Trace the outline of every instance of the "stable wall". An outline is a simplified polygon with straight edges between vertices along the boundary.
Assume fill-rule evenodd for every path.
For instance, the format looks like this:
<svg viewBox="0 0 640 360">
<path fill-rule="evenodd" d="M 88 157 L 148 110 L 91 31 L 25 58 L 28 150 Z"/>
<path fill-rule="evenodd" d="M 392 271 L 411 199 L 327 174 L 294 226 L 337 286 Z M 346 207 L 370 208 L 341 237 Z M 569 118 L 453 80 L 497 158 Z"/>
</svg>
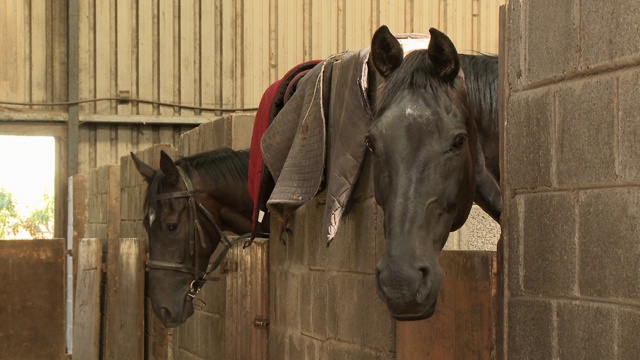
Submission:
<svg viewBox="0 0 640 360">
<path fill-rule="evenodd" d="M 502 70 L 503 176 L 505 207 L 503 218 L 504 348 L 500 355 L 506 359 L 637 359 L 640 352 L 640 245 L 640 152 L 637 145 L 640 140 L 640 30 L 640 3 L 634 0 L 612 2 L 595 0 L 541 1 L 519 1 L 511 0 L 506 8 Z"/>
</svg>

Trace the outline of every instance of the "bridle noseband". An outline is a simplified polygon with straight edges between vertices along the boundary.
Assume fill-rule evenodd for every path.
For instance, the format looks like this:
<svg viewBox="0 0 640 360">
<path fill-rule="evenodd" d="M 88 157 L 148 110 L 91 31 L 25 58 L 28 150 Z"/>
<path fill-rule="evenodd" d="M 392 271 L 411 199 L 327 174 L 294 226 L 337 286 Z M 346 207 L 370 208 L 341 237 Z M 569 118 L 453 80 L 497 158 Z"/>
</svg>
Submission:
<svg viewBox="0 0 640 360">
<path fill-rule="evenodd" d="M 199 202 L 195 198 L 196 192 L 193 188 L 192 182 L 186 173 L 181 167 L 177 166 L 180 176 L 188 190 L 161 194 L 152 194 L 149 207 L 155 209 L 156 202 L 161 200 L 177 198 L 188 198 L 191 227 L 190 225 L 189 230 L 188 253 L 193 259 L 193 267 L 186 264 L 186 254 L 181 263 L 148 259 L 146 262 L 146 271 L 153 269 L 167 270 L 187 273 L 193 276 L 187 296 L 193 299 L 197 295 L 204 284 L 207 280 L 208 275 L 219 267 L 230 249 L 243 238 L 241 238 L 231 241 L 222 230 L 210 212 Z M 203 249 L 207 247 L 203 230 L 197 215 L 198 209 L 215 228 L 220 236 L 220 241 L 218 245 L 222 244 L 224 248 L 213 262 L 203 271 L 198 268 L 198 259 L 199 247 L 196 240 L 198 239 Z M 154 221 L 151 218 L 149 226 Z"/>
</svg>

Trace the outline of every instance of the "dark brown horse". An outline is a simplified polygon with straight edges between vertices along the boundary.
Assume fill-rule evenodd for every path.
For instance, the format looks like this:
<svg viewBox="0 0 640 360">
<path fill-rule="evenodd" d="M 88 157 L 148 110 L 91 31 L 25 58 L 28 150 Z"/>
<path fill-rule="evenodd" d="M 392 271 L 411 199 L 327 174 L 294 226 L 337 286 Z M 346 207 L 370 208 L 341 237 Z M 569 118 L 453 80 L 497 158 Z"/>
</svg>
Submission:
<svg viewBox="0 0 640 360">
<path fill-rule="evenodd" d="M 192 315 L 194 310 L 192 301 L 207 279 L 207 275 L 219 265 L 232 244 L 224 232 L 230 231 L 236 234 L 248 234 L 251 230 L 251 219 L 253 203 L 247 189 L 248 151 L 235 151 L 228 149 L 222 149 L 182 158 L 174 162 L 165 152 L 161 152 L 160 170 L 155 170 L 132 153 L 132 157 L 138 170 L 148 183 L 144 206 L 145 212 L 144 225 L 149 237 L 149 251 L 147 289 L 154 311 L 165 326 L 172 327 L 182 324 Z M 209 264 L 210 258 L 220 243 L 224 248 L 213 263 Z"/>
<path fill-rule="evenodd" d="M 412 320 L 429 318 L 434 312 L 442 275 L 438 257 L 451 231 L 455 231 L 465 223 L 474 201 L 497 221 L 500 217 L 502 202 L 499 187 L 497 95 L 497 57 L 481 55 L 459 55 L 454 45 L 446 35 L 435 29 L 430 30 L 431 39 L 428 50 L 416 50 L 405 57 L 397 39 L 383 25 L 373 36 L 371 48 L 371 60 L 378 73 L 384 78 L 382 90 L 376 101 L 376 114 L 366 140 L 373 162 L 375 200 L 383 208 L 386 249 L 377 266 L 376 274 L 379 293 L 393 317 L 399 320 Z"/>
</svg>

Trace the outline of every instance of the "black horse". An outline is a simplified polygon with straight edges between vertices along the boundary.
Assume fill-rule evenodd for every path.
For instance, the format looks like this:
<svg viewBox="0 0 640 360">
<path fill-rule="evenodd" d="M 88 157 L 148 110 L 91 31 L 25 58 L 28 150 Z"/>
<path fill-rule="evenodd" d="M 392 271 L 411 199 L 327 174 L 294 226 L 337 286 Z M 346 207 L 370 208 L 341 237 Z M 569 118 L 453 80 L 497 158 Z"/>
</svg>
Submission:
<svg viewBox="0 0 640 360">
<path fill-rule="evenodd" d="M 438 257 L 451 231 L 455 231 L 465 223 L 474 201 L 497 222 L 503 209 L 499 185 L 497 96 L 497 57 L 481 55 L 459 55 L 454 45 L 446 35 L 435 29 L 430 29 L 431 38 L 428 50 L 416 50 L 403 58 L 403 51 L 399 43 L 386 26 L 381 26 L 372 37 L 371 59 L 375 68 L 384 79 L 381 92 L 378 96 L 375 117 L 365 141 L 373 159 L 374 188 L 376 201 L 383 208 L 386 249 L 376 268 L 376 274 L 379 293 L 393 317 L 399 320 L 416 320 L 430 317 L 434 312 L 442 275 Z"/>
<path fill-rule="evenodd" d="M 232 244 L 224 232 L 229 231 L 238 234 L 251 233 L 253 204 L 247 189 L 248 151 L 234 151 L 226 148 L 182 158 L 174 162 L 165 152 L 161 152 L 160 170 L 155 170 L 131 153 L 133 159 L 138 170 L 148 183 L 144 205 L 145 214 L 144 225 L 149 237 L 149 250 L 147 290 L 155 313 L 166 327 L 173 327 L 182 324 L 192 315 L 194 310 L 192 301 L 206 280 L 208 273 L 217 267 Z M 225 247 L 210 266 L 210 258 L 220 243 Z"/>
</svg>

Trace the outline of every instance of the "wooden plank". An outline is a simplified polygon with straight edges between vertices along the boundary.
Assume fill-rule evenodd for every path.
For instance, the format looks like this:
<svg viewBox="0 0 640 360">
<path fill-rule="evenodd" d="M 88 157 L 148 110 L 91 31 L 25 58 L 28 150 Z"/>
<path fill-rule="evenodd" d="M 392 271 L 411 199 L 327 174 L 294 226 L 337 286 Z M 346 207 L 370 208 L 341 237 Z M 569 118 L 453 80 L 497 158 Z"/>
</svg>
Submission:
<svg viewBox="0 0 640 360">
<path fill-rule="evenodd" d="M 176 51 L 174 40 L 174 21 L 175 17 L 174 12 L 174 4 L 169 1 L 159 1 L 159 37 L 158 41 L 159 49 L 159 69 L 160 73 L 159 82 L 159 91 L 160 101 L 167 102 L 174 102 L 174 75 L 175 71 L 174 58 L 174 51 Z M 173 107 L 167 106 L 160 106 L 160 113 L 163 115 L 173 115 L 174 111 Z"/>
<path fill-rule="evenodd" d="M 206 107 L 214 107 L 219 106 L 219 90 L 217 86 L 222 86 L 218 81 L 220 76 L 219 69 L 219 57 L 217 51 L 218 44 L 220 40 L 220 35 L 218 19 L 216 19 L 216 3 L 213 1 L 203 1 L 201 4 L 201 29 L 202 33 L 200 53 L 201 63 L 200 77 L 201 85 L 201 104 Z M 213 116 L 214 112 L 202 112 L 207 115 Z"/>
<path fill-rule="evenodd" d="M 74 316 L 73 341 L 74 345 L 73 354 L 74 358 L 92 360 L 99 360 L 99 354 L 101 318 L 100 309 L 100 298 L 102 271 L 102 240 L 97 238 L 82 238 L 79 243 L 78 260 L 77 289 L 74 304 Z"/>
<path fill-rule="evenodd" d="M 0 291 L 0 346 L 0 359 L 64 359 L 65 353 L 65 239 L 53 239 L 51 240 L 0 240 L 0 277 L 2 281 L 2 291 Z"/>
<path fill-rule="evenodd" d="M 496 350 L 497 267 L 496 252 L 482 251 L 443 251 L 440 256 L 440 263 L 444 273 L 435 314 L 429 319 L 412 322 L 396 322 L 397 360 L 438 359 L 491 359 Z"/>
<path fill-rule="evenodd" d="M 107 165 L 99 169 L 100 183 L 104 185 L 99 186 L 100 199 L 105 203 L 100 204 L 101 212 L 105 217 L 103 220 L 106 227 L 106 237 L 107 269 L 105 291 L 105 296 L 106 302 L 105 307 L 106 311 L 105 318 L 105 348 L 104 352 L 107 359 L 121 359 L 117 356 L 118 338 L 118 334 L 121 330 L 118 325 L 120 311 L 117 299 L 118 294 L 123 279 L 119 277 L 117 268 L 120 255 L 120 210 L 121 206 L 120 177 L 120 165 Z"/>
<path fill-rule="evenodd" d="M 117 348 L 114 359 L 121 359 L 144 360 L 144 292 L 145 258 L 144 239 L 136 238 L 121 238 L 119 242 L 119 256 L 117 266 L 118 281 L 117 304 L 118 317 L 116 342 Z"/>
<path fill-rule="evenodd" d="M 225 341 L 226 359 L 268 359 L 268 332 L 267 327 L 254 325 L 255 318 L 264 318 L 268 320 L 269 312 L 268 239 L 256 239 L 252 245 L 246 249 L 242 249 L 242 243 L 235 246 L 227 255 L 226 261 L 233 263 L 236 270 L 226 273 L 226 296 Z"/>
<path fill-rule="evenodd" d="M 222 12 L 221 16 L 222 22 L 222 29 L 226 32 L 222 39 L 221 55 L 222 59 L 222 75 L 221 79 L 222 103 L 222 107 L 234 107 L 237 105 L 235 100 L 236 96 L 236 68 L 236 42 L 237 32 L 235 31 L 237 19 L 235 8 L 237 2 L 225 2 L 222 8 Z"/>
<path fill-rule="evenodd" d="M 113 24 L 115 20 L 115 0 L 96 0 L 95 35 L 96 50 L 95 59 L 95 84 L 97 97 L 111 97 L 115 96 L 115 86 L 113 86 L 116 80 L 115 67 L 114 61 L 115 53 L 113 50 L 115 47 L 115 32 Z M 103 101 L 96 104 L 96 113 L 109 114 L 115 113 L 115 104 L 111 101 Z"/>
<path fill-rule="evenodd" d="M 111 163 L 119 163 L 122 156 L 128 156 L 134 145 L 135 136 L 134 131 L 134 125 L 129 125 L 121 124 L 117 126 L 117 132 L 116 153 L 114 160 L 113 158 Z"/>
<path fill-rule="evenodd" d="M 50 47 L 52 52 L 50 59 L 52 71 L 49 87 L 51 90 L 51 99 L 56 102 L 65 101 L 68 97 L 68 75 L 67 71 L 68 59 L 68 33 L 69 21 L 68 17 L 69 5 L 69 0 L 55 0 L 49 2 L 50 11 L 52 12 L 51 19 L 52 26 Z M 52 108 L 57 111 L 65 111 L 66 107 L 62 106 Z"/>
<path fill-rule="evenodd" d="M 78 267 L 79 244 L 81 239 L 85 237 L 86 218 L 87 206 L 87 181 L 86 174 L 77 174 L 70 177 L 69 184 L 71 188 L 69 192 L 72 194 L 72 206 L 71 204 L 72 213 L 69 218 L 72 223 L 73 245 L 72 251 L 74 255 L 73 258 L 73 270 L 74 276 L 73 293 L 75 294 L 76 290 Z"/>
<path fill-rule="evenodd" d="M 134 33 L 132 23 L 132 5 L 134 3 L 127 0 L 116 0 L 116 38 L 117 50 L 116 68 L 117 83 L 116 88 L 118 93 L 112 93 L 111 96 L 118 95 L 120 91 L 127 91 L 133 95 L 132 82 L 132 34 Z M 123 115 L 131 114 L 131 103 L 117 103 L 117 113 Z"/>
<path fill-rule="evenodd" d="M 30 101 L 39 103 L 43 103 L 47 101 L 47 38 L 47 25 L 46 2 L 31 2 L 31 16 L 30 23 L 31 27 L 30 31 L 31 35 L 31 65 L 30 63 L 31 82 L 29 85 L 31 88 L 31 96 Z"/>
<path fill-rule="evenodd" d="M 194 0 L 184 0 L 180 2 L 180 94 L 180 103 L 187 105 L 195 105 L 195 90 L 194 86 L 195 80 L 195 58 L 194 15 Z M 190 109 L 181 109 L 180 114 L 187 116 L 194 115 L 194 111 Z"/>
<path fill-rule="evenodd" d="M 242 87 L 244 96 L 243 101 L 244 106 L 258 107 L 259 103 L 264 90 L 270 85 L 269 78 L 269 72 L 264 70 L 268 68 L 269 50 L 269 18 L 264 16 L 269 13 L 269 2 L 265 1 L 256 3 L 244 3 L 243 13 L 244 19 L 244 25 L 242 33 L 243 39 L 242 53 L 237 54 L 242 58 L 241 64 L 242 66 Z M 296 23 L 302 21 L 302 16 L 298 15 L 291 18 L 290 20 L 296 19 Z M 303 31 L 301 26 L 296 32 L 302 37 Z M 301 4 L 301 2 L 297 2 L 294 4 Z M 303 60 L 300 56 L 299 60 Z"/>
<path fill-rule="evenodd" d="M 95 97 L 94 78 L 95 69 L 93 65 L 95 50 L 93 44 L 95 31 L 94 24 L 94 2 L 78 1 L 78 34 L 79 44 L 78 53 L 84 56 L 78 56 L 78 96 L 82 99 L 87 99 Z M 95 103 L 85 103 L 80 105 L 80 113 L 84 114 L 91 113 L 95 113 Z"/>
<path fill-rule="evenodd" d="M 141 99 L 154 99 L 154 41 L 153 36 L 154 30 L 153 25 L 154 5 L 153 0 L 138 0 L 138 23 L 137 70 L 138 76 L 137 93 Z M 138 104 L 138 114 L 150 115 L 153 114 L 153 105 L 149 104 Z"/>
</svg>

